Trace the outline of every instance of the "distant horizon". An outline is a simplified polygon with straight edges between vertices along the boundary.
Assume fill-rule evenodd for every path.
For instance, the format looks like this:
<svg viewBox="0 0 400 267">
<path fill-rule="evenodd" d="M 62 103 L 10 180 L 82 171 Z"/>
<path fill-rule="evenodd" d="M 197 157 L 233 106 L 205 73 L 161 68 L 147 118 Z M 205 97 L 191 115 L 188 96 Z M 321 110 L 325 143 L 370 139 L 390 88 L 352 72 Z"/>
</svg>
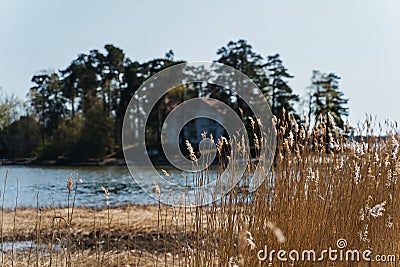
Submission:
<svg viewBox="0 0 400 267">
<path fill-rule="evenodd" d="M 308 85 L 313 71 L 334 72 L 341 77 L 340 86 L 349 102 L 349 119 L 352 126 L 365 119 L 365 114 L 370 114 L 382 123 L 386 120 L 400 121 L 400 113 L 397 102 L 400 97 L 397 74 L 400 69 L 400 19 L 397 15 L 400 3 L 394 0 L 377 3 L 371 0 L 347 2 L 342 0 L 331 3 L 321 3 L 315 0 L 288 4 L 269 1 L 256 1 L 246 5 L 228 1 L 193 3 L 135 3 L 128 1 L 113 3 L 86 1 L 77 7 L 78 2 L 54 2 L 46 0 L 33 3 L 24 3 L 6 0 L 0 4 L 0 32 L 2 39 L 0 46 L 0 87 L 8 94 L 12 93 L 24 100 L 31 85 L 30 79 L 38 71 L 64 69 L 80 53 L 87 53 L 93 49 L 103 50 L 105 44 L 110 43 L 122 49 L 130 59 L 142 62 L 163 56 L 172 48 L 176 59 L 191 61 L 212 61 L 217 58 L 216 50 L 230 42 L 245 38 L 255 51 L 263 56 L 279 53 L 289 71 L 295 77 L 289 82 L 295 93 L 303 96 Z"/>
</svg>

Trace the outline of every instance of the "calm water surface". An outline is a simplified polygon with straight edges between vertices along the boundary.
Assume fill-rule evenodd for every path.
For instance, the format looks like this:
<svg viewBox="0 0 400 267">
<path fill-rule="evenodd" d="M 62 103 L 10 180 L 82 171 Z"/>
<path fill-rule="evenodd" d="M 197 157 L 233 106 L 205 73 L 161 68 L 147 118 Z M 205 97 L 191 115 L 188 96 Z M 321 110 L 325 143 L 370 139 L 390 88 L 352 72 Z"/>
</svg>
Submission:
<svg viewBox="0 0 400 267">
<path fill-rule="evenodd" d="M 4 196 L 4 208 L 14 208 L 16 199 L 17 188 L 16 179 L 18 176 L 18 207 L 36 207 L 38 198 L 39 207 L 63 206 L 67 206 L 67 198 L 68 192 L 66 187 L 69 174 L 73 175 L 75 187 L 75 176 L 78 175 L 82 182 L 78 184 L 78 189 L 76 197 L 76 206 L 103 207 L 107 204 L 103 193 L 102 186 L 109 189 L 110 195 L 110 205 L 115 206 L 125 204 L 156 204 L 157 202 L 140 188 L 133 180 L 126 166 L 114 166 L 66 167 L 53 166 L 49 167 L 39 166 L 0 166 L 0 203 L 2 203 Z M 148 181 L 149 191 L 153 186 L 153 179 L 146 168 L 139 168 L 134 174 L 143 177 Z M 171 175 L 179 179 L 183 179 L 181 173 L 167 168 Z M 8 171 L 8 179 L 5 191 L 3 187 L 7 169 Z"/>
</svg>

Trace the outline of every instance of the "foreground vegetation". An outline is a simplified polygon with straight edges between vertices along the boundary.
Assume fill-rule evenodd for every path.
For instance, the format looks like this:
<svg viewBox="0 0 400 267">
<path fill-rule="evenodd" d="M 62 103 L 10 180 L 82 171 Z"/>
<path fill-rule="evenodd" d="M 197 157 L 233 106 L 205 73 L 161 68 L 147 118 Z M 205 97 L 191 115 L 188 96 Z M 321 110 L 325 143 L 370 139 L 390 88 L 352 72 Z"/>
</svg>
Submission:
<svg viewBox="0 0 400 267">
<path fill-rule="evenodd" d="M 398 180 L 400 163 L 399 136 L 394 128 L 387 132 L 375 135 L 370 120 L 360 127 L 360 132 L 365 138 L 350 140 L 334 127 L 327 127 L 330 117 L 317 119 L 314 127 L 299 126 L 293 116 L 288 116 L 286 121 L 276 121 L 277 137 L 276 160 L 272 169 L 262 172 L 266 179 L 256 192 L 250 194 L 242 184 L 232 190 L 218 202 L 198 207 L 184 205 L 172 207 L 163 205 L 142 207 L 134 206 L 93 210 L 73 207 L 75 187 L 79 184 L 70 177 L 65 188 L 70 192 L 67 208 L 42 210 L 28 209 L 2 210 L 1 221 L 1 241 L 33 240 L 31 248 L 24 250 L 10 249 L 1 255 L 5 265 L 69 266 L 205 266 L 270 266 L 268 260 L 259 260 L 256 254 L 267 245 L 269 250 L 301 250 L 310 249 L 320 252 L 330 247 L 336 249 L 338 239 L 346 239 L 348 249 L 369 250 L 376 254 L 400 256 L 400 215 L 399 204 L 400 186 Z M 395 266 L 399 263 L 351 262 L 337 260 L 281 262 L 274 256 L 272 266 Z M 112 197 L 104 187 L 104 197 L 107 202 Z M 156 186 L 157 193 L 164 194 L 169 193 Z M 249 159 L 249 171 L 246 176 L 251 175 L 252 163 Z"/>
</svg>

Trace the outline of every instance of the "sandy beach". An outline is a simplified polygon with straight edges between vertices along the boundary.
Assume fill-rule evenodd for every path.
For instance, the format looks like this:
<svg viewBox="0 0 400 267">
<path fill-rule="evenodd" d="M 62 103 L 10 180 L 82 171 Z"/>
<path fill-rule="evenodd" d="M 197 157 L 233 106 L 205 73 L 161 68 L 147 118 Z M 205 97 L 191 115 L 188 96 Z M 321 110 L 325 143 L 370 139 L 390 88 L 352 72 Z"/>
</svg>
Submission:
<svg viewBox="0 0 400 267">
<path fill-rule="evenodd" d="M 156 260 L 162 265 L 166 261 L 171 261 L 182 248 L 180 247 L 191 230 L 183 228 L 181 222 L 184 217 L 183 209 L 176 207 L 140 206 L 124 206 L 108 209 L 92 209 L 79 207 L 73 208 L 40 209 L 30 208 L 22 208 L 15 210 L 3 210 L 2 217 L 3 263 L 11 263 L 12 257 L 16 266 L 36 263 L 36 254 L 40 254 L 38 261 L 43 266 L 49 265 L 51 256 L 53 265 L 57 259 L 61 266 L 67 256 L 67 250 L 70 250 L 72 261 L 77 265 L 85 263 L 94 265 L 113 266 L 152 266 Z M 186 219 L 189 220 L 192 215 L 190 211 L 186 210 Z M 35 253 L 38 249 L 43 253 Z M 14 243 L 14 253 L 11 247 Z M 155 255 L 164 255 L 159 258 Z"/>
</svg>

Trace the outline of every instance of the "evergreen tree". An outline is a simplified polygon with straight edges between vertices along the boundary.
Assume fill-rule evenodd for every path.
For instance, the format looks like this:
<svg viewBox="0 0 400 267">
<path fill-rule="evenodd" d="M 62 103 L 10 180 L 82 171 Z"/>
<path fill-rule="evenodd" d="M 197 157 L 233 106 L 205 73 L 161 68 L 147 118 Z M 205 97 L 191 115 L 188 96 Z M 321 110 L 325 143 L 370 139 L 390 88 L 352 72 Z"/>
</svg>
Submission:
<svg viewBox="0 0 400 267">
<path fill-rule="evenodd" d="M 348 107 L 346 107 L 348 99 L 344 98 L 344 93 L 340 91 L 339 85 L 339 81 L 340 77 L 334 73 L 322 73 L 318 71 L 313 71 L 312 82 L 311 87 L 313 91 L 311 101 L 311 112 L 316 116 L 314 117 L 322 116 L 326 118 L 329 123 L 328 113 L 333 117 L 335 123 L 340 129 L 344 129 L 344 124 L 343 117 L 348 115 Z"/>
<path fill-rule="evenodd" d="M 43 132 L 43 136 L 51 136 L 53 132 L 57 127 L 62 118 L 65 113 L 66 108 L 65 105 L 65 100 L 62 95 L 62 91 L 58 74 L 45 72 L 33 76 L 31 81 L 35 84 L 30 90 L 29 95 L 32 107 L 38 116 L 39 122 L 42 126 L 44 131 Z"/>
<path fill-rule="evenodd" d="M 277 117 L 282 119 L 282 110 L 284 109 L 288 112 L 294 114 L 297 119 L 299 119 L 299 117 L 295 112 L 293 105 L 300 100 L 299 99 L 298 95 L 294 94 L 292 89 L 289 85 L 287 79 L 290 79 L 294 77 L 288 73 L 288 71 L 285 66 L 284 66 L 279 54 L 275 54 L 267 57 L 267 62 L 265 66 L 269 73 L 269 82 L 270 90 L 269 95 L 271 110 L 273 114 Z"/>
<path fill-rule="evenodd" d="M 261 55 L 253 51 L 253 47 L 244 40 L 239 40 L 235 42 L 231 41 L 225 46 L 217 50 L 218 57 L 217 62 L 225 64 L 238 70 L 246 75 L 262 90 L 268 86 L 268 79 L 265 72 L 264 67 L 264 63 L 263 59 Z M 241 98 L 237 95 L 232 95 L 236 97 L 236 108 L 242 111 L 244 118 L 252 115 L 250 110 Z M 239 81 L 234 80 L 232 83 L 232 87 L 238 91 L 239 95 L 243 93 L 241 90 L 242 86 Z"/>
</svg>

